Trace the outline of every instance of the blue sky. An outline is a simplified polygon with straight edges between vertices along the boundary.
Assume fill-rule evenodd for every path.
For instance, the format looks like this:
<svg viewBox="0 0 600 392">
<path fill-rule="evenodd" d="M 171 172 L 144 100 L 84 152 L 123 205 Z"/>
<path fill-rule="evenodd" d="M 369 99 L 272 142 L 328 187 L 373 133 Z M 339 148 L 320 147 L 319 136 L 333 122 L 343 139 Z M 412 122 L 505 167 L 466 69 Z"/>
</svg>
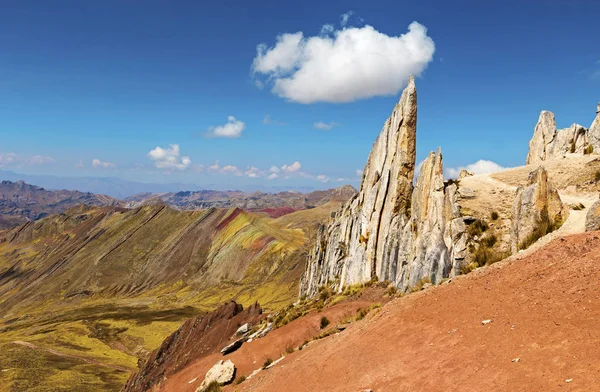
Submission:
<svg viewBox="0 0 600 392">
<path fill-rule="evenodd" d="M 225 2 L 105 1 L 1 1 L 0 19 L 0 168 L 22 173 L 73 176 L 111 176 L 149 182 L 181 182 L 197 184 L 227 184 L 330 187 L 345 183 L 358 184 L 356 170 L 363 168 L 372 145 L 399 96 L 399 86 L 411 72 L 418 74 L 418 161 L 441 146 L 447 168 L 457 168 L 485 159 L 506 167 L 524 164 L 528 142 L 541 109 L 555 112 L 559 129 L 575 122 L 590 126 L 600 97 L 600 31 L 597 24 L 600 3 L 591 1 L 448 2 L 438 1 Z M 336 40 L 354 32 L 382 61 L 359 61 Z M 278 44 L 278 36 L 288 33 L 291 40 L 302 31 L 303 44 L 269 58 L 264 57 Z M 398 41 L 414 20 L 427 31 Z M 328 78 L 327 66 L 341 63 L 339 78 Z M 275 88 L 276 80 L 291 80 L 293 86 Z M 316 52 L 305 48 L 325 43 L 334 43 Z M 417 45 L 417 54 L 406 55 L 406 45 Z M 257 45 L 265 43 L 262 60 L 257 53 Z M 426 46 L 430 39 L 436 50 Z"/>
</svg>

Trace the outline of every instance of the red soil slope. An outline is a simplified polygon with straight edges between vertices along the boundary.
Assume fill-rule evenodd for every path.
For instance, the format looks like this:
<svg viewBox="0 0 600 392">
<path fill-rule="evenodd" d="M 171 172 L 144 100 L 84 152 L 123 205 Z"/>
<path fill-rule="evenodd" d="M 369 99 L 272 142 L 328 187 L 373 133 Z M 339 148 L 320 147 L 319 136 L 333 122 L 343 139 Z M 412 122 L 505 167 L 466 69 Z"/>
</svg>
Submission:
<svg viewBox="0 0 600 392">
<path fill-rule="evenodd" d="M 368 389 L 375 391 L 595 391 L 600 390 L 600 234 L 595 232 L 558 239 L 543 249 L 522 259 L 503 262 L 456 279 L 449 283 L 391 301 L 378 312 L 354 324 L 343 332 L 313 343 L 303 350 L 292 353 L 276 365 L 235 387 L 231 386 L 225 390 L 252 391 L 361 391 Z M 482 321 L 489 319 L 493 322 L 482 326 Z"/>
</svg>

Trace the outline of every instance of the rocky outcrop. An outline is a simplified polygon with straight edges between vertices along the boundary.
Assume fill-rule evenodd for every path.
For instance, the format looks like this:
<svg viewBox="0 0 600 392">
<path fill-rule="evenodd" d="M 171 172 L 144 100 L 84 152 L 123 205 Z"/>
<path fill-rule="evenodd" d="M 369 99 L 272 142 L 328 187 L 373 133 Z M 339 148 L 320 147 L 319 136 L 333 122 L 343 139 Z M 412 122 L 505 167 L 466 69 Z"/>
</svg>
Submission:
<svg viewBox="0 0 600 392">
<path fill-rule="evenodd" d="M 590 144 L 594 146 L 594 149 L 598 152 L 600 152 L 600 104 L 599 102 L 596 112 L 596 116 L 592 124 L 589 129 L 588 136 Z"/>
<path fill-rule="evenodd" d="M 152 352 L 149 358 L 139 371 L 131 376 L 122 390 L 130 392 L 137 391 L 149 391 L 158 386 L 168 377 L 176 373 L 192 362 L 211 354 L 218 352 L 226 337 L 234 335 L 239 325 L 246 323 L 255 323 L 260 320 L 262 311 L 259 305 L 255 304 L 244 310 L 241 305 L 232 301 L 223 305 L 211 313 L 203 314 L 188 320 L 175 332 L 163 341 L 160 348 Z M 212 374 L 222 374 L 218 372 L 208 372 Z"/>
<path fill-rule="evenodd" d="M 374 278 L 394 282 L 398 288 L 406 290 L 424 280 L 430 280 L 434 283 L 457 271 L 458 266 L 464 259 L 466 251 L 465 225 L 461 218 L 457 203 L 456 184 L 446 186 L 444 182 L 441 152 L 431 153 L 424 162 L 414 187 L 417 111 L 417 94 L 412 77 L 374 144 L 363 173 L 359 194 L 348 202 L 332 218 L 329 225 L 319 228 L 317 241 L 311 253 L 300 286 L 300 295 L 314 295 L 322 285 L 332 285 L 339 289 L 344 286 L 364 282 Z"/>
<path fill-rule="evenodd" d="M 586 231 L 595 231 L 600 230 L 600 200 L 594 203 L 589 209 L 586 215 L 586 220 L 585 225 Z"/>
<path fill-rule="evenodd" d="M 469 177 L 474 175 L 475 174 L 465 169 L 461 169 L 461 170 L 458 177 L 459 180 L 464 178 Z"/>
<path fill-rule="evenodd" d="M 215 382 L 219 384 L 220 386 L 225 385 L 233 381 L 235 374 L 236 368 L 231 360 L 225 360 L 227 361 L 220 360 L 207 372 L 203 381 L 201 385 L 196 390 L 196 392 L 203 392 L 207 390 L 210 384 Z"/>
<path fill-rule="evenodd" d="M 556 125 L 555 117 L 553 113 L 548 111 L 542 111 L 535 128 L 533 136 L 529 143 L 529 150 L 526 162 L 528 164 L 536 164 L 551 159 L 561 158 L 571 154 L 583 155 L 595 152 L 600 152 L 600 115 L 599 113 L 589 129 L 577 124 L 573 124 L 569 128 L 557 130 Z M 600 104 L 597 112 L 600 113 Z"/>
<path fill-rule="evenodd" d="M 542 166 L 529 174 L 527 186 L 518 188 L 513 205 L 511 218 L 512 222 L 510 237 L 511 252 L 515 253 L 519 250 L 524 249 L 539 238 L 557 228 L 567 217 L 568 209 L 564 207 L 557 190 L 549 183 L 547 172 Z"/>
</svg>

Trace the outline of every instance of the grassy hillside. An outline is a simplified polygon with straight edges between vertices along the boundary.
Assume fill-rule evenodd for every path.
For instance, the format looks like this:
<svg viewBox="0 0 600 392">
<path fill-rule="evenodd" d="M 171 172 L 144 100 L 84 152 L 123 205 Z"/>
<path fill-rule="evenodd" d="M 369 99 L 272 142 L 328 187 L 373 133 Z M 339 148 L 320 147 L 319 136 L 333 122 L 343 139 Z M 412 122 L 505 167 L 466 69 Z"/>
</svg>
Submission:
<svg viewBox="0 0 600 392">
<path fill-rule="evenodd" d="M 0 352 L 0 390 L 118 390 L 137 366 L 139 359 L 143 359 L 186 319 L 211 309 L 232 298 L 246 306 L 258 300 L 266 309 L 279 309 L 296 299 L 298 281 L 304 267 L 310 229 L 324 213 L 302 218 L 301 214 L 294 219 L 302 223 L 289 228 L 239 209 L 211 209 L 199 211 L 177 211 L 163 205 L 148 205 L 130 210 L 112 207 L 76 207 L 62 214 L 54 215 L 0 234 Z"/>
</svg>

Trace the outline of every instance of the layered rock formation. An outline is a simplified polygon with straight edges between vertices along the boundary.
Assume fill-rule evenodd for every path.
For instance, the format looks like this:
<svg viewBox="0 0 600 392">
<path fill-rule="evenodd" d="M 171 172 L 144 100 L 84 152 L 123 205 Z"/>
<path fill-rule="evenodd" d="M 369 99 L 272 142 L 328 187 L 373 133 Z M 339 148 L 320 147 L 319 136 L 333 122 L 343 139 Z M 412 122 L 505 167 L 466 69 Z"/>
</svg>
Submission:
<svg viewBox="0 0 600 392">
<path fill-rule="evenodd" d="M 568 209 L 564 207 L 557 190 L 549 183 L 547 171 L 542 167 L 541 167 L 530 173 L 527 186 L 518 188 L 513 205 L 511 218 L 512 222 L 510 244 L 512 253 L 516 253 L 518 250 L 523 249 L 542 236 L 550 232 L 562 223 L 567 217 Z"/>
<path fill-rule="evenodd" d="M 533 136 L 529 143 L 529 150 L 526 162 L 528 164 L 536 164 L 551 159 L 560 158 L 570 154 L 589 154 L 593 152 L 600 152 L 600 106 L 599 104 L 596 118 L 589 129 L 577 124 L 573 124 L 569 128 L 557 130 L 556 125 L 555 117 L 553 113 L 548 111 L 542 111 L 535 128 Z"/>
<path fill-rule="evenodd" d="M 314 295 L 322 285 L 331 284 L 338 288 L 376 278 L 393 282 L 398 287 L 405 290 L 425 280 L 435 282 L 457 271 L 466 253 L 465 226 L 456 203 L 456 184 L 445 186 L 443 174 L 441 152 L 431 153 L 422 166 L 416 185 L 413 190 L 416 145 L 417 95 L 412 77 L 374 144 L 363 173 L 359 194 L 344 205 L 335 215 L 327 226 L 322 226 L 319 230 L 317 241 L 309 257 L 307 268 L 301 282 L 300 295 Z"/>
<path fill-rule="evenodd" d="M 261 319 L 262 310 L 259 305 L 255 304 L 244 310 L 241 305 L 232 301 L 223 305 L 211 313 L 203 314 L 188 320 L 175 332 L 162 342 L 161 347 L 152 352 L 149 358 L 139 371 L 131 376 L 121 391 L 125 392 L 148 391 L 158 387 L 166 378 L 178 372 L 190 363 L 203 357 L 217 352 L 230 336 L 234 335 L 240 323 L 255 323 Z"/>
</svg>

